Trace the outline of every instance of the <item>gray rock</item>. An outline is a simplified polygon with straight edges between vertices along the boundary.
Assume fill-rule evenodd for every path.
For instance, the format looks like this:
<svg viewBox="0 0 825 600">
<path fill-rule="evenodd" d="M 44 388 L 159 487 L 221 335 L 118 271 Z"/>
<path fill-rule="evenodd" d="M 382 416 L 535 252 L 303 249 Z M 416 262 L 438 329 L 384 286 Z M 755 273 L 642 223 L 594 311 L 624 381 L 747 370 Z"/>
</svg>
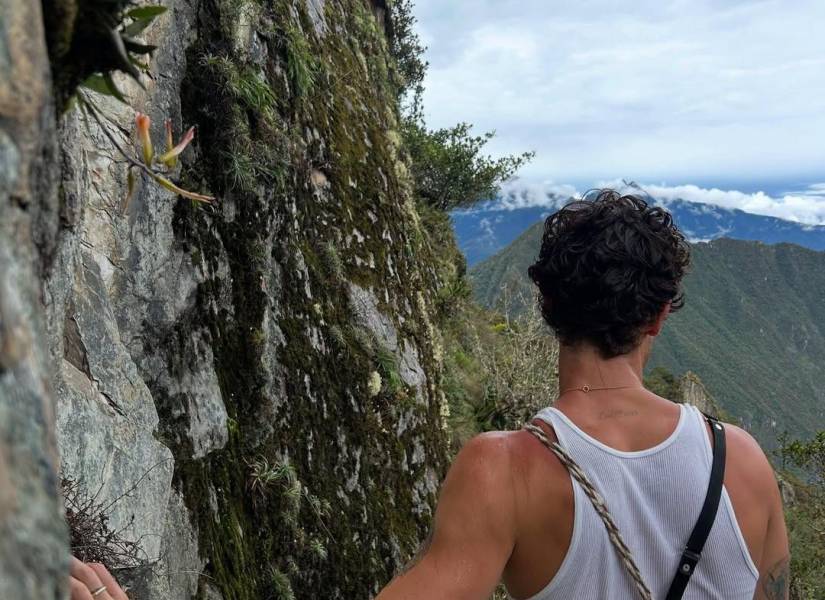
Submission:
<svg viewBox="0 0 825 600">
<path fill-rule="evenodd" d="M 325 0 L 305 0 L 307 9 L 311 19 L 317 35 L 321 36 L 325 34 L 327 27 L 326 20 L 324 15 L 325 5 Z"/>
<path fill-rule="evenodd" d="M 130 107 L 96 95 L 107 126 L 85 125 L 75 112 L 61 122 L 62 205 L 43 215 L 55 228 L 47 246 L 51 269 L 43 269 L 46 337 L 53 364 L 45 378 L 58 390 L 58 437 L 64 470 L 111 505 L 111 524 L 142 544 L 150 568 L 118 573 L 129 584 L 131 600 L 216 600 L 234 593 L 234 578 L 258 566 L 262 550 L 269 565 L 289 575 L 295 588 L 312 579 L 295 567 L 307 554 L 306 541 L 334 536 L 342 562 L 332 566 L 337 574 L 302 595 L 361 598 L 386 578 L 426 529 L 444 455 L 433 384 L 440 368 L 430 337 L 421 334 L 426 270 L 412 254 L 415 219 L 409 219 L 407 191 L 381 141 L 392 120 L 394 96 L 359 68 L 347 73 L 343 99 L 326 93 L 352 55 L 385 51 L 385 44 L 348 35 L 347 5 L 307 0 L 306 13 L 313 22 L 305 37 L 312 51 L 340 42 L 346 51 L 317 52 L 318 67 L 316 85 L 301 98 L 280 98 L 267 143 L 280 144 L 279 136 L 290 136 L 284 157 L 293 164 L 262 165 L 285 173 L 284 185 L 258 182 L 248 190 L 225 189 L 220 176 L 200 167 L 220 165 L 229 148 L 208 129 L 214 116 L 197 104 L 198 90 L 186 89 L 188 106 L 181 108 L 181 87 L 201 84 L 200 66 L 185 61 L 219 49 L 239 74 L 268 78 L 275 93 L 290 93 L 289 64 L 273 34 L 283 26 L 257 7 L 236 15 L 222 3 L 197 14 L 195 0 L 170 0 L 170 10 L 145 31 L 146 42 L 158 45 L 144 89 L 118 75 L 115 80 L 129 96 Z M 214 184 L 221 196 L 216 207 L 196 209 L 144 179 L 125 210 L 126 173 L 105 132 L 130 149 L 135 109 L 150 114 L 156 147 L 161 142 L 163 118 L 171 117 L 176 133 L 197 119 L 209 144 L 200 144 L 201 132 L 171 177 L 199 190 Z M 378 407 L 387 397 L 368 398 L 363 388 L 374 366 L 348 361 L 352 325 L 394 356 L 401 382 L 414 389 L 415 400 Z M 292 464 L 302 497 L 297 524 L 286 523 L 279 484 L 249 501 L 249 459 Z M 323 237 L 344 254 L 334 277 L 321 268 L 316 240 Z M 257 130 L 263 123 L 228 89 L 220 100 Z M 345 561 L 367 562 L 376 574 L 368 581 Z M 0 135 L 0 154 L 10 166 L 18 157 Z M 307 109 L 296 137 L 292 123 L 299 105 Z M 360 116 L 333 126 L 347 105 Z M 340 165 L 364 164 L 363 172 L 342 173 Z M 403 516 L 385 518 L 394 506 L 405 506 Z M 380 173 L 382 179 L 372 183 L 366 173 Z"/>
<path fill-rule="evenodd" d="M 784 507 L 788 508 L 794 506 L 797 501 L 797 495 L 795 489 L 788 479 L 781 474 L 777 472 L 776 475 Z"/>
<path fill-rule="evenodd" d="M 67 538 L 58 495 L 53 395 L 51 385 L 51 362 L 42 304 L 43 290 L 41 276 L 51 268 L 57 213 L 57 179 L 56 175 L 54 117 L 40 3 L 0 0 L 0 149 L 0 598 L 58 599 L 64 597 L 68 564 Z"/>
<path fill-rule="evenodd" d="M 688 371 L 682 377 L 679 383 L 683 402 L 696 406 L 700 410 L 710 415 L 719 417 L 719 408 L 699 378 L 695 373 Z"/>
<path fill-rule="evenodd" d="M 182 496 L 173 489 L 166 507 L 166 520 L 160 557 L 139 571 L 118 573 L 118 578 L 128 585 L 130 598 L 154 598 L 172 600 L 194 598 L 197 593 L 200 574 L 204 566 L 204 561 L 198 556 L 197 531 L 191 522 Z M 206 597 L 221 600 L 221 595 Z"/>
<path fill-rule="evenodd" d="M 348 287 L 349 299 L 354 315 L 355 322 L 369 331 L 380 345 L 388 350 L 395 352 L 398 348 L 398 336 L 392 320 L 378 309 L 378 300 L 374 293 L 361 287 L 354 283 L 350 283 Z"/>
</svg>

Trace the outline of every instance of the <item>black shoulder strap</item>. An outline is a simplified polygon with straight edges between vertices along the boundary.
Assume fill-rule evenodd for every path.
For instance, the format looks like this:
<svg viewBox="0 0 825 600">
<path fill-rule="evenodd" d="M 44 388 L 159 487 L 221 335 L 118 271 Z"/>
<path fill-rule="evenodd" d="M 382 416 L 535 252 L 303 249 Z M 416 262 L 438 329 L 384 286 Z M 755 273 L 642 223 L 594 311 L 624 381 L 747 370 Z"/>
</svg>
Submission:
<svg viewBox="0 0 825 600">
<path fill-rule="evenodd" d="M 665 600 L 677 600 L 681 599 L 698 562 L 714 522 L 719 506 L 724 478 L 726 454 L 725 433 L 724 426 L 715 418 L 705 414 L 713 434 L 713 458 L 709 485 L 703 507 L 697 522 L 690 536 L 680 561 L 678 569 Z"/>
</svg>

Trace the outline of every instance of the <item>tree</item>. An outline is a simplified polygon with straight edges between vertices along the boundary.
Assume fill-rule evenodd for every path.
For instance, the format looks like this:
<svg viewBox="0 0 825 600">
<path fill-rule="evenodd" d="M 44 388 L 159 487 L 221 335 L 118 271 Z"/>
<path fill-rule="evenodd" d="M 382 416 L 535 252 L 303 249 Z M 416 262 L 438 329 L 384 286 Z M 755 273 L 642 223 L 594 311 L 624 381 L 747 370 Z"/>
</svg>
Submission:
<svg viewBox="0 0 825 600">
<path fill-rule="evenodd" d="M 392 0 L 388 3 L 389 15 L 389 26 L 388 35 L 390 52 L 396 62 L 398 94 L 400 100 L 410 94 L 416 97 L 420 97 L 428 64 L 423 58 L 426 49 L 415 30 L 417 20 L 413 13 L 413 0 Z"/>
<path fill-rule="evenodd" d="M 516 156 L 507 156 L 496 159 L 483 154 L 483 149 L 494 136 L 494 131 L 475 136 L 471 134 L 472 125 L 462 122 L 452 127 L 433 130 L 427 129 L 419 110 L 414 108 L 412 114 L 405 117 L 403 125 L 403 137 L 410 156 L 413 180 L 417 197 L 433 208 L 447 211 L 472 205 L 482 200 L 492 199 L 498 194 L 500 184 L 511 177 L 535 155 L 532 151 Z"/>
</svg>

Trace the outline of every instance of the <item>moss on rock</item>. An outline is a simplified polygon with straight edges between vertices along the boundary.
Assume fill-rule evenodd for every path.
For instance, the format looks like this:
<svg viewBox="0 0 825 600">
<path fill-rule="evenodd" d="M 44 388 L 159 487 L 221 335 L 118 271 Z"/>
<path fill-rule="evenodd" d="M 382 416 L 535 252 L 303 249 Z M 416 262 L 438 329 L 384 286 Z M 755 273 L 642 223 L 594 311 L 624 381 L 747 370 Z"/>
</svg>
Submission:
<svg viewBox="0 0 825 600">
<path fill-rule="evenodd" d="M 218 589 L 226 600 L 293 598 L 368 598 L 412 555 L 429 526 L 437 483 L 445 470 L 447 445 L 442 423 L 440 344 L 429 314 L 437 295 L 437 272 L 413 202 L 399 141 L 396 99 L 389 77 L 393 67 L 383 34 L 366 4 L 357 0 L 327 1 L 324 10 L 325 34 L 319 34 L 302 2 L 262 1 L 255 4 L 256 23 L 246 52 L 238 52 L 237 1 L 206 0 L 201 7 L 197 38 L 187 54 L 188 71 L 182 89 L 184 119 L 199 126 L 200 157 L 186 177 L 205 182 L 222 200 L 214 212 L 181 203 L 176 211 L 175 234 L 203 272 L 196 309 L 168 340 L 167 354 L 182 353 L 193 328 L 207 327 L 231 431 L 226 447 L 194 461 L 189 442 L 173 433 L 180 427 L 161 392 L 155 393 L 163 437 L 176 455 L 176 481 L 197 524 L 201 554 L 206 563 L 202 586 Z M 351 283 L 369 292 L 398 335 L 398 349 L 377 346 L 356 322 L 346 291 Z M 251 465 L 262 457 L 270 465 L 288 463 L 295 472 L 294 484 L 269 486 L 260 494 Z M 402 341 L 412 347 L 426 377 L 417 396 L 398 374 Z M 384 383 L 377 391 L 369 388 L 376 372 Z"/>
</svg>

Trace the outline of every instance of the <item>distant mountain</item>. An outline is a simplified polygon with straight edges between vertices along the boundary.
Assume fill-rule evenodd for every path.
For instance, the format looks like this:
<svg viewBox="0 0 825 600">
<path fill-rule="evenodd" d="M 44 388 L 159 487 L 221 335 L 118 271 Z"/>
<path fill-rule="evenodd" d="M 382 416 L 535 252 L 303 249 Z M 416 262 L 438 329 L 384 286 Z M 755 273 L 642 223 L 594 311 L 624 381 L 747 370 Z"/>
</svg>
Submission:
<svg viewBox="0 0 825 600">
<path fill-rule="evenodd" d="M 649 367 L 663 366 L 675 373 L 692 371 L 698 374 L 711 394 L 725 410 L 741 419 L 765 443 L 770 445 L 781 430 L 787 429 L 800 437 L 825 427 L 825 382 L 822 375 L 825 362 L 825 254 L 790 244 L 765 245 L 759 242 L 721 239 L 693 245 L 693 267 L 685 281 L 686 303 L 684 308 L 670 317 L 653 353 Z M 504 250 L 473 268 L 470 273 L 478 299 L 486 306 L 499 308 L 503 289 L 520 290 L 529 298 L 534 293 L 525 271 L 538 252 L 542 230 L 541 223 L 536 223 Z M 516 302 L 510 309 L 518 312 L 524 305 Z"/>
<path fill-rule="evenodd" d="M 808 225 L 766 216 L 757 215 L 713 205 L 683 200 L 653 200 L 657 203 L 663 205 L 672 213 L 681 230 L 693 241 L 707 241 L 723 237 L 772 243 L 789 242 L 814 250 L 825 250 L 825 226 Z M 522 197 L 523 191 L 514 191 L 499 200 L 488 202 L 467 210 L 454 211 L 451 215 L 458 243 L 471 266 L 491 256 L 508 245 L 529 227 L 554 212 L 568 201 L 568 197 L 547 193 L 539 207 Z"/>
</svg>

